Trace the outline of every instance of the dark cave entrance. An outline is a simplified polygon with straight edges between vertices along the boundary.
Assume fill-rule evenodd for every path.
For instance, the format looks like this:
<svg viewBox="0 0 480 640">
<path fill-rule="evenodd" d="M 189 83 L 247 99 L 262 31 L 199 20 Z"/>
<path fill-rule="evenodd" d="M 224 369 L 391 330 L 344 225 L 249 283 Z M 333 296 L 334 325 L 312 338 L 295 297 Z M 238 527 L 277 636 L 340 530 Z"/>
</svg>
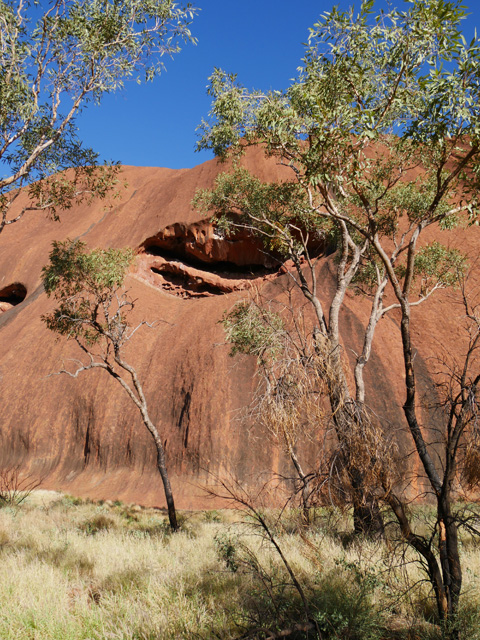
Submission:
<svg viewBox="0 0 480 640">
<path fill-rule="evenodd" d="M 6 303 L 10 305 L 15 306 L 21 303 L 25 298 L 27 294 L 27 289 L 23 284 L 19 283 L 13 283 L 4 288 L 0 290 L 0 303 Z"/>
</svg>

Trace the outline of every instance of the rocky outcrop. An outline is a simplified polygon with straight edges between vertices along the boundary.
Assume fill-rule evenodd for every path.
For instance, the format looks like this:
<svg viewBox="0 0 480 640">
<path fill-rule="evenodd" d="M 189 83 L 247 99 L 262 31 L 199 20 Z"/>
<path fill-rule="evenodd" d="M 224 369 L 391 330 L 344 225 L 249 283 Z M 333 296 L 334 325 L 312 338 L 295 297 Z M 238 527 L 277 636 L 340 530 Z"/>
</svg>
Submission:
<svg viewBox="0 0 480 640">
<path fill-rule="evenodd" d="M 265 251 L 260 241 L 247 233 L 237 233 L 228 237 L 207 220 L 203 220 L 190 224 L 182 224 L 178 223 L 168 226 L 143 242 L 142 246 L 148 253 L 164 253 L 195 262 L 200 262 L 206 264 L 222 264 L 226 266 L 250 268 L 263 267 L 270 269 L 277 267 L 281 262 L 278 256 L 273 255 Z"/>
<path fill-rule="evenodd" d="M 103 202 L 77 206 L 61 215 L 60 223 L 32 214 L 0 234 L 0 354 L 0 387 L 2 396 L 0 464 L 7 465 L 21 464 L 25 471 L 42 478 L 45 486 L 98 498 L 116 498 L 151 505 L 163 505 L 163 495 L 155 465 L 155 448 L 125 392 L 101 371 L 90 371 L 77 380 L 51 374 L 80 355 L 74 344 L 56 340 L 40 320 L 53 306 L 41 288 L 41 269 L 47 261 L 52 241 L 79 237 L 91 247 L 132 247 L 139 253 L 126 284 L 135 303 L 131 322 L 146 320 L 154 326 L 139 329 L 131 343 L 126 357 L 135 365 L 144 384 L 152 416 L 163 435 L 178 507 L 193 508 L 213 505 L 201 487 L 213 483 L 215 476 L 231 474 L 246 486 L 257 486 L 259 473 L 274 471 L 289 474 L 289 467 L 267 433 L 252 421 L 245 420 L 243 409 L 251 401 L 255 385 L 255 359 L 243 356 L 232 359 L 219 320 L 240 299 L 257 290 L 281 300 L 291 280 L 288 274 L 291 265 L 281 265 L 278 256 L 267 254 L 256 240 L 245 235 L 226 238 L 190 205 L 196 189 L 211 187 L 218 172 L 227 168 L 212 161 L 188 170 L 125 167 L 123 173 L 127 187 L 109 209 Z M 374 399 L 374 408 L 392 429 L 402 429 L 402 372 L 397 319 L 391 316 L 380 323 L 366 377 Z M 427 306 L 416 310 L 416 362 L 426 395 L 432 392 L 432 355 L 438 352 L 439 342 L 452 350 L 461 349 L 462 332 L 447 294 L 441 293 Z M 362 329 L 367 320 L 367 307 L 358 297 L 348 297 L 343 320 L 347 354 L 359 350 Z M 286 169 L 252 149 L 242 161 L 263 180 L 286 179 Z M 480 241 L 478 228 L 452 234 L 451 243 L 477 254 Z M 333 286 L 332 255 L 319 263 L 319 282 L 327 298 Z M 300 445 L 301 459 L 315 461 L 315 442 L 322 443 L 326 425 L 319 425 L 318 434 Z M 403 436 L 405 451 L 409 446 L 408 438 Z M 293 303 L 303 305 L 301 295 Z"/>
</svg>

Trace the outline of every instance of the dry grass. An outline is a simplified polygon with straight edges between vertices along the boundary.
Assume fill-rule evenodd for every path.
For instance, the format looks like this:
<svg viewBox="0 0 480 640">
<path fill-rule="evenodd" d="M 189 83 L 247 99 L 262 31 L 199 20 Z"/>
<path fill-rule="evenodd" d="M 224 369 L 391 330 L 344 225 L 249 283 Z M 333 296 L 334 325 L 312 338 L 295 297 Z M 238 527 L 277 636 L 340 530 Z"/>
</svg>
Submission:
<svg viewBox="0 0 480 640">
<path fill-rule="evenodd" d="M 152 510 L 136 511 L 120 506 L 112 507 L 90 504 L 78 504 L 67 498 L 36 495 L 35 502 L 16 510 L 0 509 L 0 598 L 3 605 L 0 620 L 0 638 L 6 640 L 34 638 L 38 640 L 188 638 L 199 632 L 206 637 L 218 633 L 227 638 L 230 634 L 227 611 L 235 602 L 237 590 L 234 576 L 226 575 L 214 549 L 214 535 L 221 524 L 202 522 L 200 515 L 186 526 L 186 531 L 170 537 L 163 514 Z"/>
<path fill-rule="evenodd" d="M 260 622 L 280 625 L 302 618 L 302 605 L 286 579 L 284 568 L 272 549 L 253 530 L 231 522 L 238 518 L 234 511 L 187 514 L 182 532 L 170 536 L 163 512 L 122 505 L 88 504 L 56 493 L 37 491 L 19 508 L 0 508 L 0 598 L 1 602 L 0 635 L 1 640 L 154 640 L 236 638 Z M 306 536 L 297 533 L 291 521 L 284 529 L 277 529 L 278 538 L 325 631 L 325 637 L 365 640 L 416 637 L 407 630 L 419 627 L 419 620 L 432 613 L 428 591 L 416 564 L 393 573 L 392 566 L 401 559 L 399 550 L 385 547 L 384 543 L 350 543 L 347 535 L 337 534 L 322 525 Z M 463 550 L 465 614 L 480 621 L 480 553 L 475 544 L 466 539 Z M 425 624 L 422 639 L 435 638 L 436 628 Z M 468 640 L 480 637 L 470 633 Z"/>
</svg>

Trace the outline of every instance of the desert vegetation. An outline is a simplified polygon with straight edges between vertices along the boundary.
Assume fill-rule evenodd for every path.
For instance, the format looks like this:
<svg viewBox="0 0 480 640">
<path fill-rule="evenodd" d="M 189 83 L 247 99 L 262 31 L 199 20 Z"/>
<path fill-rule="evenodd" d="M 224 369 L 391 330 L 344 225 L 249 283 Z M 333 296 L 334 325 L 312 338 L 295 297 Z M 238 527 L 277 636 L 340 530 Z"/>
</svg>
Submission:
<svg viewBox="0 0 480 640">
<path fill-rule="evenodd" d="M 0 475 L 1 639 L 159 639 L 166 638 L 401 640 L 480 639 L 479 551 L 480 511 L 474 501 L 479 485 L 480 400 L 479 391 L 480 305 L 476 259 L 448 246 L 449 230 L 477 226 L 480 182 L 480 41 L 465 42 L 459 25 L 466 12 L 459 2 L 412 0 L 407 11 L 392 9 L 373 17 L 373 0 L 363 1 L 359 12 L 333 10 L 314 25 L 299 75 L 288 90 L 265 93 L 245 89 L 232 74 L 216 69 L 209 81 L 213 107 L 198 144 L 230 163 L 231 172 L 218 175 L 212 189 L 198 191 L 193 204 L 208 214 L 220 238 L 244 231 L 262 240 L 290 283 L 286 297 L 264 299 L 258 291 L 225 311 L 224 322 L 233 355 L 256 356 L 258 380 L 254 411 L 247 416 L 264 427 L 266 447 L 282 447 L 296 477 L 275 479 L 283 486 L 274 499 L 264 503 L 261 489 L 252 498 L 237 479 L 220 479 L 210 495 L 231 505 L 232 510 L 180 513 L 175 507 L 167 469 L 166 436 L 152 421 L 140 377 L 124 355 L 124 348 L 147 322 L 128 324 L 134 303 L 123 283 L 135 253 L 130 249 L 91 249 L 77 240 L 55 242 L 43 275 L 43 292 L 54 297 L 58 307 L 42 317 L 48 328 L 76 344 L 81 356 L 58 371 L 76 378 L 83 370 L 102 369 L 118 382 L 138 410 L 155 444 L 168 512 L 108 501 L 98 503 L 32 489 L 18 468 Z M 16 46 L 2 50 L 6 92 L 0 158 L 10 173 L 0 181 L 0 232 L 34 209 L 57 215 L 89 197 L 105 198 L 116 185 L 117 165 L 98 167 L 96 154 L 83 151 L 72 126 L 81 105 L 115 90 L 140 69 L 150 80 L 163 68 L 158 56 L 176 53 L 180 42 L 193 40 L 188 27 L 195 10 L 168 2 L 54 3 L 31 32 L 22 5 L 2 4 L 3 31 Z M 412 309 L 425 305 L 437 289 L 453 288 L 461 347 L 456 354 L 440 353 L 431 369 L 435 401 L 420 400 Z M 396 322 L 394 339 L 403 364 L 403 374 L 395 383 L 404 395 L 402 428 L 409 444 L 407 474 L 388 418 L 373 409 L 372 390 L 365 381 L 379 322 L 387 316 Z M 291 173 L 285 182 L 263 182 L 239 164 L 246 147 L 259 147 Z M 358 352 L 350 348 L 344 322 L 348 295 L 367 309 Z M 314 447 L 329 432 L 330 440 L 311 465 L 298 455 L 297 439 L 309 433 Z M 335 284 L 331 292 L 322 291 L 318 276 L 322 261 L 329 263 Z M 71 112 L 60 118 L 57 105 L 65 93 L 74 101 Z M 393 386 L 385 404 L 397 402 Z M 27 204 L 12 214 L 26 192 Z M 276 509 L 287 490 L 284 509 Z"/>
<path fill-rule="evenodd" d="M 173 535 L 165 512 L 117 502 L 96 503 L 53 492 L 36 490 L 20 506 L 8 505 L 0 509 L 1 599 L 0 637 L 6 640 L 153 639 L 316 638 L 316 631 L 301 623 L 304 606 L 276 550 L 261 531 L 252 513 L 229 510 L 180 513 L 181 530 Z M 285 511 L 280 519 L 278 511 L 265 510 L 261 513 L 302 588 L 320 637 L 347 640 L 417 639 L 434 640 L 442 638 L 437 616 L 424 576 L 393 534 L 382 540 L 359 540 L 352 535 L 352 514 L 334 509 L 318 509 L 308 532 L 303 529 L 301 514 L 296 510 Z M 459 625 L 466 639 L 480 638 L 480 553 L 468 534 L 462 537 L 462 554 L 465 564 L 464 597 L 459 615 Z M 426 527 L 434 511 L 426 507 L 415 508 L 412 515 L 418 527 Z"/>
</svg>

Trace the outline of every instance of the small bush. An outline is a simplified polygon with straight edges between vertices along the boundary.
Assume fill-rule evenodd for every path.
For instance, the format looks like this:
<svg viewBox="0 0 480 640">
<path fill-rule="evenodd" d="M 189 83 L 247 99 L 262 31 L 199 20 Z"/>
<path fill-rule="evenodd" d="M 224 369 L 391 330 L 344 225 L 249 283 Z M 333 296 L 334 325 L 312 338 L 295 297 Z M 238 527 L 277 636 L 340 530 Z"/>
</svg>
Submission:
<svg viewBox="0 0 480 640">
<path fill-rule="evenodd" d="M 314 599 L 314 603 L 316 611 L 315 617 L 324 638 L 340 638 L 344 640 L 380 640 L 383 636 L 382 631 L 384 627 L 382 616 L 372 603 L 372 597 L 375 586 L 368 576 L 353 575 L 350 571 L 342 573 L 334 571 L 325 576 L 318 585 Z"/>
<path fill-rule="evenodd" d="M 29 476 L 22 476 L 20 465 L 0 470 L 0 507 L 17 507 L 23 503 L 40 484 L 40 480 L 33 479 Z"/>
<path fill-rule="evenodd" d="M 217 511 L 216 510 L 212 510 L 210 511 L 205 511 L 203 514 L 203 518 L 205 522 L 213 522 L 218 523 L 223 521 L 222 515 Z"/>
<path fill-rule="evenodd" d="M 83 500 L 82 498 L 66 494 L 66 495 L 62 496 L 55 504 L 69 508 L 79 506 L 83 504 Z"/>
<path fill-rule="evenodd" d="M 237 572 L 239 567 L 238 546 L 238 539 L 223 533 L 216 535 L 214 539 L 215 546 L 218 558 L 225 563 L 226 567 L 233 573 Z"/>
<path fill-rule="evenodd" d="M 167 538 L 171 533 L 171 529 L 167 519 L 151 518 L 143 522 L 131 521 L 129 524 L 133 525 L 128 529 L 128 533 L 134 537 L 145 538 L 151 537 L 154 538 Z"/>
<path fill-rule="evenodd" d="M 88 535 L 94 535 L 101 531 L 106 531 L 111 529 L 115 527 L 115 522 L 112 518 L 105 514 L 99 513 L 81 523 L 78 528 L 82 531 Z"/>
<path fill-rule="evenodd" d="M 471 599 L 464 595 L 460 602 L 459 610 L 455 618 L 450 620 L 443 624 L 439 623 L 437 610 L 433 611 L 433 607 L 422 612 L 426 618 L 431 614 L 429 620 L 430 624 L 422 630 L 421 636 L 422 640 L 443 640 L 446 638 L 451 638 L 456 631 L 460 640 L 480 640 L 480 602 L 475 598 Z"/>
<path fill-rule="evenodd" d="M 135 511 L 128 507 L 123 506 L 115 508 L 115 511 L 119 515 L 125 520 L 127 525 L 133 524 L 140 521 L 138 512 Z"/>
</svg>

